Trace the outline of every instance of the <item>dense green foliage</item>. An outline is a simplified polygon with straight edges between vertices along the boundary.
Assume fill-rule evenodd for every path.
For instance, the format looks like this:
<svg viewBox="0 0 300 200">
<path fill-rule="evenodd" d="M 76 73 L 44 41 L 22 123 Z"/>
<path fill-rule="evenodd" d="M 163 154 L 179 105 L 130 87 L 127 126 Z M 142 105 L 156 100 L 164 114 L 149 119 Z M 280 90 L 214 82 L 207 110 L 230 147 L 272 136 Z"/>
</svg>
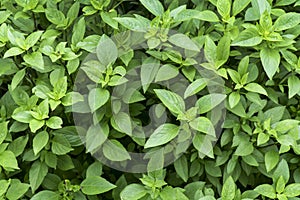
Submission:
<svg viewBox="0 0 300 200">
<path fill-rule="evenodd" d="M 176 200 L 201 200 L 300 199 L 300 147 L 299 138 L 300 56 L 300 0 L 71 0 L 0 0 L 0 177 L 0 199 L 14 200 L 19 199 L 45 200 L 71 199 Z M 129 163 L 133 160 L 129 152 L 139 153 L 148 161 L 144 168 L 135 168 Z M 146 130 L 139 127 L 155 124 Z"/>
</svg>

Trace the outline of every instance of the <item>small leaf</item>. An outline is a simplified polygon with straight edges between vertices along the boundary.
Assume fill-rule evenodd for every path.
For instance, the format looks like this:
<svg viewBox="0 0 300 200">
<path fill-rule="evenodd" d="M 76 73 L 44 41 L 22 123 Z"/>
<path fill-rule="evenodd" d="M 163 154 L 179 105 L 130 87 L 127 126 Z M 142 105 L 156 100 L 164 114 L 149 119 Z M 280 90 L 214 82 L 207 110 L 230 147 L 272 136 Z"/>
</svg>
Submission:
<svg viewBox="0 0 300 200">
<path fill-rule="evenodd" d="M 35 155 L 36 155 L 45 147 L 49 140 L 49 134 L 45 131 L 41 131 L 43 132 L 40 132 L 34 137 L 33 142 L 33 150 Z"/>
<path fill-rule="evenodd" d="M 15 155 L 14 156 L 13 152 L 9 151 L 4 151 L 0 153 L 0 166 L 5 167 L 3 168 L 19 169 L 17 161 Z"/>
<path fill-rule="evenodd" d="M 296 95 L 296 94 L 300 92 L 300 80 L 297 76 L 293 75 L 289 77 L 288 80 L 288 89 L 289 87 L 288 97 L 291 98 Z"/>
<path fill-rule="evenodd" d="M 235 16 L 245 9 L 251 1 L 252 0 L 237 0 L 233 1 L 232 13 L 234 17 Z"/>
<path fill-rule="evenodd" d="M 89 93 L 88 97 L 89 105 L 91 109 L 92 112 L 96 111 L 98 109 L 102 106 L 109 100 L 110 94 L 108 90 L 100 88 L 93 88 Z"/>
<path fill-rule="evenodd" d="M 103 178 L 102 177 L 94 176 L 90 176 L 83 180 L 83 181 L 80 185 L 82 189 L 82 192 L 87 195 L 95 195 L 103 193 L 108 191 L 111 190 L 116 187 L 116 186 L 112 184 Z"/>
<path fill-rule="evenodd" d="M 28 49 L 34 46 L 38 41 L 43 33 L 43 31 L 38 31 L 31 33 L 25 40 L 26 48 Z"/>
<path fill-rule="evenodd" d="M 146 195 L 147 193 L 147 191 L 144 186 L 137 184 L 131 184 L 127 186 L 122 190 L 122 191 L 120 195 L 121 199 L 126 200 L 136 200 L 140 199 Z"/>
<path fill-rule="evenodd" d="M 188 164 L 187 159 L 185 155 L 182 155 L 181 157 L 174 162 L 174 165 L 176 172 L 184 182 L 188 182 L 187 181 L 189 177 L 188 170 Z"/>
<path fill-rule="evenodd" d="M 89 166 L 86 171 L 86 177 L 95 176 L 101 176 L 103 172 L 102 169 L 103 165 L 100 163 L 102 162 L 96 161 L 93 164 L 89 165 Z"/>
<path fill-rule="evenodd" d="M 241 142 L 241 143 L 236 150 L 234 154 L 238 156 L 247 156 L 251 154 L 252 152 L 253 154 L 254 149 L 253 144 L 249 142 Z"/>
<path fill-rule="evenodd" d="M 123 26 L 128 29 L 133 31 L 142 32 L 146 32 L 146 30 L 148 30 L 150 26 L 150 20 L 146 19 L 148 18 L 137 17 L 139 18 L 125 17 L 115 17 L 114 19 Z"/>
<path fill-rule="evenodd" d="M 119 161 L 130 160 L 131 158 L 129 154 L 122 144 L 119 141 L 115 140 L 106 140 L 106 141 L 103 145 L 103 153 L 105 157 L 112 161 Z"/>
<path fill-rule="evenodd" d="M 85 23 L 84 17 L 82 17 L 82 19 L 81 17 L 75 25 L 74 24 L 72 39 L 72 44 L 76 44 L 75 45 L 79 42 L 83 40 L 86 28 Z"/>
<path fill-rule="evenodd" d="M 34 193 L 42 183 L 44 179 L 48 172 L 48 168 L 46 164 L 39 161 L 35 161 L 32 165 L 29 171 L 29 180 L 32 191 Z"/>
<path fill-rule="evenodd" d="M 216 67 L 218 68 L 227 62 L 228 58 L 229 60 L 230 50 L 231 38 L 229 34 L 225 34 L 219 41 L 218 45 L 216 51 L 217 49 L 216 56 Z"/>
<path fill-rule="evenodd" d="M 116 45 L 108 36 L 104 35 L 103 35 L 100 40 L 97 46 L 96 52 L 100 63 L 105 66 L 108 66 L 109 64 L 113 64 L 116 60 L 118 56 L 118 49 Z"/>
<path fill-rule="evenodd" d="M 58 200 L 60 199 L 60 195 L 59 194 L 52 191 L 44 190 L 34 195 L 31 199 L 32 200 L 46 200 L 44 199 L 51 200 Z"/>
<path fill-rule="evenodd" d="M 66 154 L 71 151 L 73 150 L 73 149 L 68 141 L 64 136 L 60 135 L 55 135 L 53 139 L 52 140 L 52 145 L 51 149 L 54 154 L 58 155 L 62 155 Z"/>
<path fill-rule="evenodd" d="M 149 86 L 154 80 L 158 72 L 160 65 L 160 64 L 159 60 L 155 59 L 151 57 L 150 57 L 146 59 L 145 59 L 142 64 L 141 69 L 141 81 L 144 93 L 146 92 Z"/>
<path fill-rule="evenodd" d="M 33 118 L 30 112 L 31 111 L 22 111 L 20 112 L 14 113 L 12 116 L 12 118 L 20 122 L 25 123 L 30 123 L 30 122 Z"/>
<path fill-rule="evenodd" d="M 240 96 L 239 92 L 233 92 L 229 95 L 228 102 L 229 100 L 229 105 L 232 109 L 233 108 L 239 103 L 240 99 L 241 96 Z"/>
<path fill-rule="evenodd" d="M 260 52 L 260 56 L 261 60 L 264 70 L 269 78 L 271 81 L 272 79 L 279 67 L 280 61 L 280 55 L 278 50 L 267 48 L 263 48 Z"/>
<path fill-rule="evenodd" d="M 6 193 L 7 190 L 10 184 L 10 181 L 8 180 L 0 180 L 0 186 L 1 184 L 0 190 L 0 194 L 1 196 Z"/>
<path fill-rule="evenodd" d="M 175 66 L 168 64 L 161 66 L 158 71 L 155 79 L 155 82 L 164 81 L 169 80 L 175 77 L 179 74 L 179 71 Z"/>
<path fill-rule="evenodd" d="M 273 187 L 273 186 L 267 184 L 263 184 L 258 186 L 253 190 L 264 196 L 268 197 L 272 199 L 275 199 L 276 197 L 276 193 L 274 188 Z"/>
<path fill-rule="evenodd" d="M 276 191 L 279 195 L 280 194 L 284 191 L 285 185 L 285 181 L 283 177 L 281 175 L 276 184 Z"/>
<path fill-rule="evenodd" d="M 196 119 L 192 120 L 189 124 L 193 129 L 210 135 L 213 136 L 215 136 L 215 132 L 214 127 L 212 123 L 208 118 L 204 117 L 197 117 Z"/>
<path fill-rule="evenodd" d="M 247 29 L 241 32 L 237 38 L 231 45 L 234 46 L 250 47 L 258 45 L 263 41 L 263 39 L 259 34 L 258 30 L 253 28 L 247 28 Z"/>
<path fill-rule="evenodd" d="M 0 131 L 1 129 L 0 134 L 0 143 L 1 145 L 6 138 L 8 131 L 8 123 L 10 122 L 1 122 L 0 125 Z"/>
<path fill-rule="evenodd" d="M 286 186 L 286 188 L 284 190 L 283 194 L 284 194 L 288 197 L 296 197 L 300 196 L 300 183 L 293 183 L 291 184 Z"/>
<path fill-rule="evenodd" d="M 174 20 L 178 22 L 192 20 L 192 19 L 196 19 L 209 22 L 219 22 L 219 19 L 215 12 L 214 12 L 210 10 L 206 10 L 202 11 L 191 9 L 187 9 L 180 12 L 175 16 L 174 15 Z"/>
<path fill-rule="evenodd" d="M 278 17 L 274 24 L 274 27 L 276 31 L 280 31 L 292 28 L 296 26 L 300 23 L 300 14 L 298 13 L 293 12 L 289 12 L 289 13 L 284 14 Z"/>
<path fill-rule="evenodd" d="M 279 153 L 276 151 L 268 151 L 265 155 L 265 163 L 267 171 L 268 172 L 270 171 L 278 164 L 279 160 Z"/>
<path fill-rule="evenodd" d="M 26 72 L 25 69 L 21 69 L 23 70 L 18 71 L 14 76 L 11 83 L 11 90 L 14 90 L 23 79 L 25 75 Z"/>
<path fill-rule="evenodd" d="M 98 125 L 90 126 L 89 128 L 86 135 L 86 146 L 87 152 L 91 152 L 101 146 L 106 140 L 108 136 L 109 132 L 109 127 L 106 125 L 102 125 L 96 124 Z"/>
<path fill-rule="evenodd" d="M 23 50 L 18 47 L 13 47 L 11 48 L 5 52 L 5 53 L 3 57 L 4 58 L 5 58 L 18 55 L 22 54 L 24 51 L 25 50 Z"/>
<path fill-rule="evenodd" d="M 179 114 L 184 112 L 185 110 L 185 103 L 181 97 L 177 94 L 173 92 L 167 90 L 161 89 L 154 89 L 155 92 L 158 97 L 167 108 L 172 112 L 176 114 Z"/>
<path fill-rule="evenodd" d="M 201 79 L 198 79 L 191 83 L 187 88 L 184 94 L 184 98 L 186 98 L 195 94 L 199 92 L 204 89 L 207 85 L 207 79 L 203 78 L 199 78 Z"/>
<path fill-rule="evenodd" d="M 290 176 L 290 172 L 288 164 L 286 160 L 282 159 L 279 163 L 275 171 L 274 172 L 272 178 L 274 183 L 275 182 L 280 178 L 281 175 L 284 179 L 286 184 L 289 180 Z"/>
<path fill-rule="evenodd" d="M 9 189 L 7 191 L 6 195 L 5 195 L 8 200 L 12 200 L 21 199 L 21 198 L 28 190 L 30 186 L 28 185 L 30 184 L 22 183 L 18 180 L 16 179 L 12 179 L 11 182 Z"/>
<path fill-rule="evenodd" d="M 186 35 L 179 33 L 177 34 L 175 34 L 169 37 L 169 42 L 177 46 L 188 50 L 195 51 L 200 51 L 199 47 Z"/>
<path fill-rule="evenodd" d="M 45 122 L 44 120 L 40 120 L 32 119 L 31 121 L 30 119 L 29 125 L 31 132 L 35 133 L 35 132 L 44 126 Z"/>
<path fill-rule="evenodd" d="M 32 52 L 34 53 L 24 55 L 23 59 L 24 59 L 25 62 L 31 66 L 41 70 L 45 69 L 44 68 L 44 62 L 42 54 L 39 52 Z"/>
<path fill-rule="evenodd" d="M 254 92 L 262 94 L 268 96 L 268 95 L 265 89 L 260 85 L 256 83 L 251 83 L 247 84 L 244 88 L 246 88 L 244 89 L 250 92 Z"/>
<path fill-rule="evenodd" d="M 46 18 L 52 23 L 57 25 L 64 22 L 65 21 L 65 17 L 63 13 L 60 11 L 54 8 L 48 8 L 46 9 L 45 10 Z"/>
<path fill-rule="evenodd" d="M 113 18 L 116 17 L 117 17 L 117 12 L 114 10 L 109 10 L 111 11 L 107 12 L 102 11 L 100 14 L 103 21 L 110 26 L 115 29 L 118 29 L 118 22 Z"/>
<path fill-rule="evenodd" d="M 113 116 L 114 121 L 117 126 L 117 129 L 121 132 L 125 133 L 129 135 L 132 135 L 132 124 L 130 116 L 126 113 L 125 112 L 121 112 Z"/>
<path fill-rule="evenodd" d="M 149 11 L 156 16 L 162 16 L 164 12 L 164 10 L 163 6 L 159 0 L 140 0 L 140 1 L 145 8 Z"/>
<path fill-rule="evenodd" d="M 76 2 L 72 4 L 70 8 L 69 8 L 67 13 L 67 17 L 69 21 L 69 23 L 71 23 L 77 18 L 79 11 L 80 7 L 80 3 L 78 2 Z"/>
<path fill-rule="evenodd" d="M 300 121 L 291 119 L 287 119 L 282 121 L 281 121 L 275 124 L 274 123 L 275 129 L 276 131 L 282 133 L 284 133 L 296 127 L 299 123 L 299 122 Z"/>
<path fill-rule="evenodd" d="M 46 121 L 46 125 L 50 128 L 53 129 L 57 129 L 62 128 L 62 126 L 63 122 L 61 118 L 57 116 L 54 116 L 52 117 Z"/>
<path fill-rule="evenodd" d="M 217 0 L 217 9 L 220 15 L 221 15 L 223 19 L 228 19 L 230 17 L 231 5 L 231 0 Z"/>
<path fill-rule="evenodd" d="M 159 146 L 167 143 L 172 140 L 178 135 L 179 131 L 179 127 L 173 124 L 163 124 L 156 129 L 147 141 L 144 147 L 147 148 Z"/>
<path fill-rule="evenodd" d="M 232 177 L 230 177 L 232 176 L 228 177 L 224 184 L 222 188 L 222 190 L 221 194 L 222 200 L 233 200 L 235 196 L 235 194 L 236 186 L 234 181 Z"/>
<path fill-rule="evenodd" d="M 199 114 L 202 114 L 208 112 L 218 105 L 222 103 L 226 97 L 227 96 L 223 94 L 213 93 L 211 94 L 209 94 L 202 97 L 196 102 L 196 104 L 199 108 Z"/>
<path fill-rule="evenodd" d="M 269 2 L 266 0 L 252 0 L 251 3 L 254 9 L 254 11 L 258 17 L 257 19 L 259 19 L 259 15 L 260 17 L 265 11 L 269 12 L 271 11 L 271 7 Z"/>
<path fill-rule="evenodd" d="M 9 17 L 12 13 L 10 12 L 12 11 L 6 10 L 4 11 L 0 11 L 0 24 L 3 24 Z"/>
</svg>

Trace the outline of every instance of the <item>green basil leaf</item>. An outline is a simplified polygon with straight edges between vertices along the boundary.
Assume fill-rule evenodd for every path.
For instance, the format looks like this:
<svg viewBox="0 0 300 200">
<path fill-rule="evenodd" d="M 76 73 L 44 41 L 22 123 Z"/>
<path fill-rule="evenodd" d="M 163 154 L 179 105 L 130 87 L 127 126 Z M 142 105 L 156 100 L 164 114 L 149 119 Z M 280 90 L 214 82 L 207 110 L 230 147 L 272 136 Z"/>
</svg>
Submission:
<svg viewBox="0 0 300 200">
<path fill-rule="evenodd" d="M 90 195 L 94 195 L 103 193 L 108 191 L 111 190 L 116 187 L 116 186 L 112 184 L 103 178 L 102 177 L 94 176 L 89 176 L 91 177 L 87 177 L 80 185 L 82 188 L 82 192 L 85 194 Z"/>
<path fill-rule="evenodd" d="M 159 146 L 167 143 L 174 139 L 179 133 L 179 127 L 173 124 L 163 124 L 156 129 L 150 137 L 145 144 L 144 148 L 149 148 Z"/>
</svg>

